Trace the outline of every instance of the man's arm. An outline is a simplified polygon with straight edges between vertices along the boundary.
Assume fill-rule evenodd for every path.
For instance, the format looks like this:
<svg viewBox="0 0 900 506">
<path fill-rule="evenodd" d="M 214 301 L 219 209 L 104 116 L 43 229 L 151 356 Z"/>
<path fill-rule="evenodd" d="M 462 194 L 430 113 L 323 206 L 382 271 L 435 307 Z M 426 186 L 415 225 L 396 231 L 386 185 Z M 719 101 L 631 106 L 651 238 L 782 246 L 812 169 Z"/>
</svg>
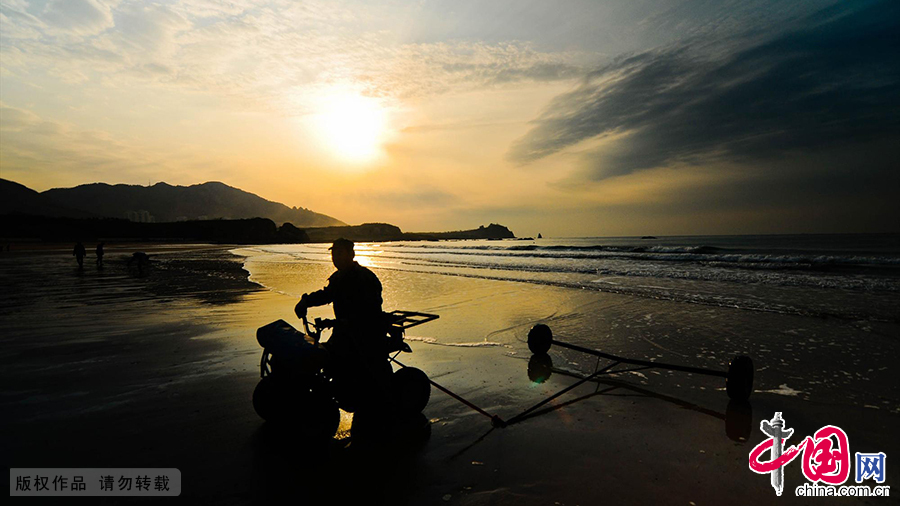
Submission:
<svg viewBox="0 0 900 506">
<path fill-rule="evenodd" d="M 334 298 L 333 294 L 334 290 L 332 286 L 332 278 L 329 278 L 329 283 L 323 289 L 303 295 L 295 307 L 295 312 L 298 318 L 303 318 L 306 314 L 306 308 L 325 305 L 333 302 Z"/>
<path fill-rule="evenodd" d="M 334 291 L 331 278 L 329 278 L 329 283 L 323 289 L 303 295 L 300 301 L 305 301 L 306 307 L 311 307 L 325 305 L 333 302 L 334 298 L 333 293 Z"/>
</svg>

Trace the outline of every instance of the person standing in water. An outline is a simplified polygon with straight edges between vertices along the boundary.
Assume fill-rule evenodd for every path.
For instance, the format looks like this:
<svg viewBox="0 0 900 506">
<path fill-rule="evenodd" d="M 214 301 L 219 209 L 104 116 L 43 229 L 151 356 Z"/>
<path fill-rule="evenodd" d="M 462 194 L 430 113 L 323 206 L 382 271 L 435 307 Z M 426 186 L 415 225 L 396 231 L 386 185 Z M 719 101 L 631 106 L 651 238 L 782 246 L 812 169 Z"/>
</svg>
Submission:
<svg viewBox="0 0 900 506">
<path fill-rule="evenodd" d="M 96 247 L 96 264 L 98 268 L 103 268 L 104 242 L 100 242 Z"/>
<path fill-rule="evenodd" d="M 80 270 L 83 268 L 83 260 L 86 254 L 85 246 L 80 242 L 82 241 L 78 241 L 73 250 L 73 256 L 75 256 Z"/>
</svg>

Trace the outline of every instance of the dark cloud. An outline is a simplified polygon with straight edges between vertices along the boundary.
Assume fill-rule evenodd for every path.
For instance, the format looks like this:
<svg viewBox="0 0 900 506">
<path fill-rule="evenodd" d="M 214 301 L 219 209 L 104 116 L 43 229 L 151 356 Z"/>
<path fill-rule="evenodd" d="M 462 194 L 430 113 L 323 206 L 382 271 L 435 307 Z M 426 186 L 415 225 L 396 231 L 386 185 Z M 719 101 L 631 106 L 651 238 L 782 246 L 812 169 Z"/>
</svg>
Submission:
<svg viewBox="0 0 900 506">
<path fill-rule="evenodd" d="M 469 79 L 476 79 L 488 85 L 493 84 L 500 84 L 509 82 L 526 81 L 546 82 L 560 80 L 572 79 L 583 75 L 583 70 L 576 66 L 558 62 L 542 62 L 532 63 L 524 66 L 512 64 L 508 62 L 478 63 L 465 63 L 457 62 L 441 66 L 447 73 L 465 73 Z"/>
<path fill-rule="evenodd" d="M 617 141 L 589 155 L 588 178 L 596 180 L 675 163 L 722 161 L 753 164 L 773 160 L 788 153 L 811 153 L 821 148 L 898 137 L 900 122 L 900 65 L 895 64 L 900 50 L 900 1 L 847 2 L 821 11 L 794 25 L 795 29 L 768 36 L 765 40 L 731 39 L 716 45 L 707 40 L 695 40 L 622 58 L 588 76 L 577 90 L 557 97 L 535 122 L 536 126 L 512 146 L 508 157 L 519 163 L 532 162 L 592 138 L 621 134 Z"/>
</svg>

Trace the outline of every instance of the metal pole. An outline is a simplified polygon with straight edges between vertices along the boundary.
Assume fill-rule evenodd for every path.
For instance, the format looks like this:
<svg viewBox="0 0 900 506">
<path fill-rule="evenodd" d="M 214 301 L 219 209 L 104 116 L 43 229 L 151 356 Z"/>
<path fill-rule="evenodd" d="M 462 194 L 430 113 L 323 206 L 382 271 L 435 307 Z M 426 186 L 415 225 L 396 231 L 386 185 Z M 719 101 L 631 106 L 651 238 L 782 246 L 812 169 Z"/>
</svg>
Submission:
<svg viewBox="0 0 900 506">
<path fill-rule="evenodd" d="M 504 427 L 508 424 L 504 420 L 497 415 L 493 415 L 487 412 L 460 396 L 456 394 L 429 378 L 428 379 L 429 383 L 450 396 L 479 413 L 491 419 L 492 425 L 496 427 Z M 400 366 L 405 368 L 406 366 L 395 359 L 393 361 Z"/>
<path fill-rule="evenodd" d="M 558 392 L 524 411 L 518 415 L 509 420 L 508 425 L 511 424 L 516 423 L 524 418 L 529 413 L 577 387 L 605 373 L 612 368 L 619 364 L 617 363 L 612 363 L 603 368 Z"/>
<path fill-rule="evenodd" d="M 553 339 L 552 344 L 577 351 L 595 355 L 604 358 L 615 361 L 636 365 L 667 369 L 684 372 L 723 377 L 728 377 L 727 372 L 701 368 L 677 365 L 663 363 L 643 360 L 624 358 L 602 352 L 597 350 L 559 341 Z"/>
</svg>

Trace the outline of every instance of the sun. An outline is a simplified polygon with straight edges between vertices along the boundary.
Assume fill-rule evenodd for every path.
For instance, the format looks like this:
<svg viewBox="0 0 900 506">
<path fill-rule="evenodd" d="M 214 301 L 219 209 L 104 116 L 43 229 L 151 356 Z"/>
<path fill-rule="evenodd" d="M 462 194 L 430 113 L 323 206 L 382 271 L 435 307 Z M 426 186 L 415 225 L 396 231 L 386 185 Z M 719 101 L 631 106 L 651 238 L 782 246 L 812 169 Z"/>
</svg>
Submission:
<svg viewBox="0 0 900 506">
<path fill-rule="evenodd" d="M 387 132 L 387 110 L 379 99 L 365 96 L 352 91 L 341 91 L 324 96 L 318 101 L 317 108 L 320 112 L 315 116 L 314 127 L 321 140 L 333 155 L 344 161 L 356 164 L 361 164 L 375 161 L 383 155 L 383 145 Z"/>
</svg>

